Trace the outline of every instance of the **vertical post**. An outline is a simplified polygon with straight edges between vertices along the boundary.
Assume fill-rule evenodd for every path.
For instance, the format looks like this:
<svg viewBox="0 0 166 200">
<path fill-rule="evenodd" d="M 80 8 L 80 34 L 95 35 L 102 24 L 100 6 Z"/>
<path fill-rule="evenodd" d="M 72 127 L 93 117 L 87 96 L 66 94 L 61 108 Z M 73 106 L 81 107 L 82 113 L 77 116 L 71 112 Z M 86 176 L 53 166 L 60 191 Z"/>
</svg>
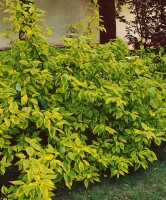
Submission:
<svg viewBox="0 0 166 200">
<path fill-rule="evenodd" d="M 115 39 L 116 37 L 116 15 L 115 4 L 115 0 L 99 0 L 99 13 L 102 18 L 103 22 L 99 23 L 105 26 L 106 32 L 100 31 L 100 43 L 103 44 L 109 42 L 110 39 Z"/>
</svg>

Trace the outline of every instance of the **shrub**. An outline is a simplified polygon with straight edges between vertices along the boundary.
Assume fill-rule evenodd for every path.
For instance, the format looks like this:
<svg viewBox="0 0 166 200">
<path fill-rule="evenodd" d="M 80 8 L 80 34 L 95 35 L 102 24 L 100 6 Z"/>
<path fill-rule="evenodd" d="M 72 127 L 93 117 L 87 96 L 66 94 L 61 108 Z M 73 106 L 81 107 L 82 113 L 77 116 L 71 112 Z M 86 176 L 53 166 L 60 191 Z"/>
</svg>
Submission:
<svg viewBox="0 0 166 200">
<path fill-rule="evenodd" d="M 154 152 L 150 150 L 151 143 L 155 142 L 158 146 L 165 137 L 165 85 L 161 74 L 150 72 L 154 65 L 152 59 L 144 56 L 144 58 L 131 56 L 130 59 L 125 58 L 129 53 L 125 44 L 118 40 L 112 44 L 100 45 L 92 48 L 79 38 L 79 44 L 75 38 L 68 38 L 64 40 L 67 48 L 62 51 L 56 48 L 50 50 L 46 44 L 43 49 L 36 51 L 38 45 L 24 41 L 20 41 L 13 45 L 10 51 L 1 53 L 0 73 L 1 71 L 0 84 L 0 110 L 1 114 L 0 121 L 1 174 L 4 174 L 6 168 L 12 165 L 17 165 L 21 174 L 9 189 L 3 187 L 1 192 L 8 193 L 8 199 L 48 199 L 54 194 L 50 192 L 62 182 L 71 188 L 73 181 L 83 181 L 87 187 L 90 182 L 99 181 L 100 172 L 105 173 L 106 168 L 110 170 L 111 176 L 118 175 L 123 175 L 128 172 L 128 167 L 133 166 L 135 170 L 141 167 L 146 168 L 149 160 L 151 162 L 157 159 Z M 42 57 L 42 62 L 38 56 Z"/>
<path fill-rule="evenodd" d="M 131 165 L 136 170 L 140 167 L 147 168 L 148 162 L 152 162 L 157 159 L 155 153 L 150 149 L 152 141 L 159 146 L 165 140 L 166 88 L 163 78 L 165 71 L 159 72 L 155 68 L 162 63 L 165 67 L 165 58 L 162 54 L 162 48 L 159 54 L 161 62 L 153 64 L 154 57 L 153 52 L 146 57 L 143 47 L 135 56 L 131 55 L 124 43 L 118 39 L 114 42 L 103 45 L 91 46 L 87 44 L 91 37 L 85 35 L 72 38 L 65 38 L 64 43 L 64 49 L 50 48 L 38 31 L 33 34 L 26 40 L 13 43 L 10 50 L 0 54 L 0 150 L 0 172 L 2 176 L 9 166 L 17 166 L 21 174 L 12 181 L 9 187 L 2 186 L 2 193 L 9 199 L 37 199 L 50 199 L 54 195 L 53 190 L 63 183 L 71 189 L 73 181 L 84 181 L 86 188 L 90 182 L 98 181 L 101 173 L 119 176 L 129 172 Z"/>
</svg>

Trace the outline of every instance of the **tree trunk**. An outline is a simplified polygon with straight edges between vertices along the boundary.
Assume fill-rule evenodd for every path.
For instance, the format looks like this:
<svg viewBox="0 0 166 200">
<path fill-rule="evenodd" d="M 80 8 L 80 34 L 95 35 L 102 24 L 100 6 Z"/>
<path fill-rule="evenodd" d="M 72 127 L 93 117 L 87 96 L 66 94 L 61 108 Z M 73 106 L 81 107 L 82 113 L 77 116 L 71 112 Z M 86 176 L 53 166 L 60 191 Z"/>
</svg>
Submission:
<svg viewBox="0 0 166 200">
<path fill-rule="evenodd" d="M 115 4 L 115 0 L 99 0 L 99 7 L 100 5 L 99 12 L 102 20 L 104 21 L 100 23 L 101 24 L 105 26 L 106 32 L 100 31 L 100 43 L 103 44 L 109 42 L 110 39 L 115 39 L 116 37 L 116 15 Z"/>
</svg>

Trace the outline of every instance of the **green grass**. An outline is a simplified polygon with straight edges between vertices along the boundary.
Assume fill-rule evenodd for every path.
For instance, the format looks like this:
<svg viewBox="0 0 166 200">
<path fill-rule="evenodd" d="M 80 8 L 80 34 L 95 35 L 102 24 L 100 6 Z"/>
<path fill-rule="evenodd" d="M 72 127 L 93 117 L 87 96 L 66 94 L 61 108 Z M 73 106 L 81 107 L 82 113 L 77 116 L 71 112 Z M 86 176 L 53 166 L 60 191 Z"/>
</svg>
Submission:
<svg viewBox="0 0 166 200">
<path fill-rule="evenodd" d="M 68 189 L 61 189 L 56 192 L 57 195 L 53 198 L 56 200 L 166 200 L 166 147 L 161 147 L 163 148 L 159 150 L 158 155 L 159 160 L 154 163 L 146 170 L 139 170 L 138 172 L 134 172 L 121 178 L 117 179 L 106 178 L 101 180 L 101 183 L 93 185 L 86 189 L 80 184 L 75 184 L 70 192 Z"/>
</svg>

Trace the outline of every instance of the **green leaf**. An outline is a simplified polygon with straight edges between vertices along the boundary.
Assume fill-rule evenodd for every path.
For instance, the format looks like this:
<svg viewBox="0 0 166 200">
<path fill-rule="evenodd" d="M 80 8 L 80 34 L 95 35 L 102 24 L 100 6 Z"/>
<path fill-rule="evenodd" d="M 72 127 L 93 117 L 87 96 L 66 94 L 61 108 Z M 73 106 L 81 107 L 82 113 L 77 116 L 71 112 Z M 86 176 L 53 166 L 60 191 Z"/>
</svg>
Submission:
<svg viewBox="0 0 166 200">
<path fill-rule="evenodd" d="M 23 168 L 26 169 L 30 167 L 30 161 L 26 159 L 27 160 L 23 160 Z"/>
<path fill-rule="evenodd" d="M 57 129 L 51 126 L 49 130 L 50 135 L 53 139 L 55 137 Z"/>
<path fill-rule="evenodd" d="M 112 177 L 118 174 L 118 170 L 115 170 L 111 171 L 111 177 Z"/>
<path fill-rule="evenodd" d="M 37 144 L 33 143 L 29 144 L 36 150 L 41 151 L 42 150 L 40 146 Z"/>
<path fill-rule="evenodd" d="M 107 104 L 111 104 L 110 103 L 112 100 L 112 98 L 109 98 L 105 100 L 106 105 Z"/>
<path fill-rule="evenodd" d="M 28 84 L 30 81 L 30 76 L 27 76 L 23 83 L 24 83 L 24 86 Z"/>
<path fill-rule="evenodd" d="M 88 179 L 85 179 L 84 182 L 85 187 L 88 188 L 89 184 L 90 183 Z"/>
<path fill-rule="evenodd" d="M 46 178 L 49 179 L 56 179 L 57 177 L 57 175 L 46 175 Z"/>
<path fill-rule="evenodd" d="M 8 192 L 8 188 L 3 185 L 1 189 L 1 191 L 3 194 L 7 194 Z"/>
<path fill-rule="evenodd" d="M 22 98 L 21 96 L 21 105 L 25 105 L 27 103 L 28 99 L 28 97 L 26 93 Z"/>
<path fill-rule="evenodd" d="M 14 115 L 13 114 L 10 118 L 10 121 L 14 124 L 19 124 L 20 122 L 18 117 Z"/>
<path fill-rule="evenodd" d="M 60 127 L 64 125 L 65 123 L 66 125 L 66 121 L 61 121 L 57 123 L 56 126 Z"/>
<path fill-rule="evenodd" d="M 53 182 L 54 181 L 48 180 L 50 179 L 46 179 L 41 182 L 41 183 L 49 188 L 50 187 L 51 188 L 55 188 L 55 186 Z M 55 175 L 46 175 L 48 176 L 52 176 L 53 177 Z M 55 177 L 56 179 L 56 176 Z"/>
<path fill-rule="evenodd" d="M 123 113 L 121 112 L 117 112 L 116 115 L 116 119 L 120 119 L 122 117 Z"/>
<path fill-rule="evenodd" d="M 16 84 L 15 90 L 16 89 L 17 91 L 21 91 L 21 87 L 20 84 Z"/>
<path fill-rule="evenodd" d="M 30 157 L 34 154 L 34 149 L 32 147 L 28 147 L 25 149 L 27 153 Z"/>
<path fill-rule="evenodd" d="M 74 154 L 71 152 L 70 152 L 66 155 L 72 160 L 76 159 L 75 158 Z"/>
<path fill-rule="evenodd" d="M 27 157 L 22 153 L 17 153 L 16 155 L 18 158 L 25 159 Z"/>
<path fill-rule="evenodd" d="M 0 141 L 0 148 L 3 148 L 4 146 L 4 140 L 1 136 Z"/>
<path fill-rule="evenodd" d="M 22 195 L 24 193 L 23 186 L 21 186 L 17 189 L 16 193 L 16 197 L 18 197 Z"/>
<path fill-rule="evenodd" d="M 51 121 L 49 119 L 45 118 L 44 119 L 44 124 L 46 128 L 50 129 Z"/>
<path fill-rule="evenodd" d="M 38 105 L 38 101 L 34 98 L 31 98 L 30 100 L 33 104 Z"/>
<path fill-rule="evenodd" d="M 79 170 L 81 174 L 84 170 L 84 164 L 81 162 L 79 162 Z"/>
<path fill-rule="evenodd" d="M 51 154 L 50 155 L 46 155 L 44 156 L 44 160 L 51 160 L 55 157 Z"/>
<path fill-rule="evenodd" d="M 19 180 L 17 181 L 10 181 L 12 184 L 17 185 L 24 185 L 24 182 Z"/>
<path fill-rule="evenodd" d="M 93 0 L 93 1 L 96 5 L 98 2 L 98 0 Z"/>
<path fill-rule="evenodd" d="M 28 177 L 28 181 L 31 182 L 33 178 L 32 170 L 28 170 L 27 173 Z"/>
<path fill-rule="evenodd" d="M 81 145 L 81 140 L 77 137 L 75 140 L 76 145 L 80 147 Z"/>
<path fill-rule="evenodd" d="M 72 185 L 72 180 L 70 176 L 68 174 L 64 173 L 64 178 L 66 186 L 70 189 L 71 189 Z"/>
<path fill-rule="evenodd" d="M 8 118 L 4 118 L 5 123 L 7 127 L 10 127 L 10 120 Z"/>
<path fill-rule="evenodd" d="M 46 100 L 43 98 L 41 98 L 40 102 L 43 108 L 46 109 L 48 108 L 48 104 Z"/>
<path fill-rule="evenodd" d="M 115 130 L 107 126 L 105 129 L 111 134 L 117 133 Z"/>
<path fill-rule="evenodd" d="M 15 101 L 11 103 L 9 107 L 9 111 L 12 113 L 17 113 L 18 111 L 18 106 L 16 102 Z"/>
<path fill-rule="evenodd" d="M 22 65 L 29 66 L 29 62 L 25 60 L 21 60 L 19 61 Z"/>
<path fill-rule="evenodd" d="M 147 125 L 145 123 L 141 123 L 142 128 L 146 131 L 147 130 L 149 130 Z"/>
<path fill-rule="evenodd" d="M 43 122 L 43 118 L 41 117 L 37 119 L 39 120 L 36 121 L 36 125 L 38 129 L 39 128 L 42 126 Z"/>
<path fill-rule="evenodd" d="M 124 150 L 124 145 L 125 144 L 121 143 L 119 145 L 122 150 Z"/>
<path fill-rule="evenodd" d="M 139 164 L 141 163 L 136 163 L 134 167 L 134 169 L 135 171 L 139 169 L 141 165 Z"/>
<path fill-rule="evenodd" d="M 65 160 L 63 163 L 63 168 L 66 173 L 69 173 L 70 169 L 70 163 L 69 162 Z"/>
<path fill-rule="evenodd" d="M 44 186 L 45 185 L 40 185 L 40 189 L 41 193 L 42 194 L 44 199 L 48 199 L 49 195 L 48 191 L 48 187 Z"/>
</svg>

